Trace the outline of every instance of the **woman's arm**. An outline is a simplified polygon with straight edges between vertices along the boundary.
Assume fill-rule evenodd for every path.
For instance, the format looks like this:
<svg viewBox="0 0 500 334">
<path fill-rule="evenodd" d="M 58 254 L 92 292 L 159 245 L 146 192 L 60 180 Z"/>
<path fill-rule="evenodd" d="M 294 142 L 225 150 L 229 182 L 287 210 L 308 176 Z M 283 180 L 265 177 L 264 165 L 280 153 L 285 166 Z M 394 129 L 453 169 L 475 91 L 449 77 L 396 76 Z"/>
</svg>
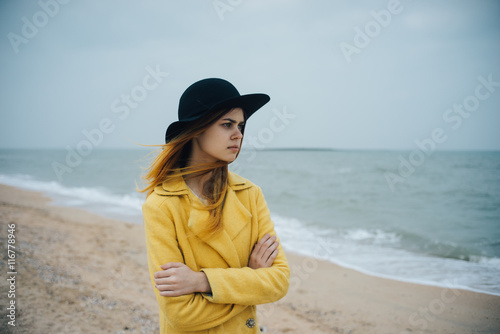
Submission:
<svg viewBox="0 0 500 334">
<path fill-rule="evenodd" d="M 211 288 L 207 277 L 204 272 L 195 272 L 183 263 L 175 262 L 170 262 L 160 266 L 162 270 L 154 273 L 154 280 L 156 289 L 158 289 L 161 296 L 174 297 L 185 295 L 197 292 L 206 293 L 211 293 Z M 250 257 L 249 263 L 249 267 L 253 269 L 266 268 L 271 267 L 278 253 L 278 247 L 279 243 L 276 240 L 276 236 L 271 236 L 267 233 L 255 246 Z"/>
<path fill-rule="evenodd" d="M 246 307 L 242 305 L 220 304 L 212 303 L 199 293 L 192 293 L 175 297 L 166 297 L 160 294 L 159 290 L 155 288 L 155 293 L 160 309 L 170 325 L 178 330 L 193 331 L 205 330 L 220 325 L 243 311 Z M 148 255 L 148 262 L 151 279 L 154 287 L 155 272 L 162 271 L 161 266 L 167 263 L 179 263 L 184 264 L 184 259 L 177 242 L 175 226 L 169 217 L 169 213 L 165 206 L 165 202 L 170 198 L 151 194 L 143 205 L 144 222 Z"/>
<path fill-rule="evenodd" d="M 290 271 L 287 260 L 280 244 L 277 245 L 278 251 L 271 266 L 267 268 L 262 267 L 258 269 L 253 269 L 249 267 L 239 268 L 204 268 L 202 270 L 207 276 L 212 292 L 211 294 L 203 294 L 203 296 L 213 303 L 229 304 L 250 305 L 262 304 L 277 301 L 286 295 L 289 285 Z M 260 188 L 256 187 L 251 190 L 256 192 L 255 194 L 257 209 L 259 241 L 267 234 L 275 237 L 274 225 L 270 217 L 270 213 Z"/>
<path fill-rule="evenodd" d="M 198 292 L 205 293 L 210 293 L 211 289 L 205 273 L 201 272 L 195 272 L 183 263 L 175 262 L 170 262 L 160 266 L 162 270 L 154 273 L 154 280 L 156 289 L 160 290 L 160 295 L 168 297 L 175 297 Z"/>
</svg>

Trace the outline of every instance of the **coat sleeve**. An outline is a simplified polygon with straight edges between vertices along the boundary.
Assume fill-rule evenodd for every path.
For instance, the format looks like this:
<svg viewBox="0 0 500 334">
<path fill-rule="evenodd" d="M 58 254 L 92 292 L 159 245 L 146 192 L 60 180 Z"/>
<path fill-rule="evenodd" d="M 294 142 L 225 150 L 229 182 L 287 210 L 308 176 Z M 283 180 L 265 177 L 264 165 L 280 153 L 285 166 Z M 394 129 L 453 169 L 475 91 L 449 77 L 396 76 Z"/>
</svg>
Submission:
<svg viewBox="0 0 500 334">
<path fill-rule="evenodd" d="M 199 293 L 196 293 L 174 297 L 161 296 L 155 287 L 154 278 L 154 273 L 161 270 L 160 265 L 170 262 L 178 262 L 185 263 L 182 253 L 178 245 L 175 226 L 170 217 L 170 213 L 164 204 L 168 197 L 164 198 L 152 193 L 143 205 L 143 211 L 149 270 L 151 279 L 160 310 L 166 318 L 171 327 L 184 331 L 194 331 L 205 330 L 220 325 L 243 311 L 247 307 L 242 305 L 222 304 L 213 304 Z"/>
<path fill-rule="evenodd" d="M 202 269 L 207 276 L 212 290 L 212 294 L 202 294 L 205 298 L 214 303 L 249 305 L 263 304 L 277 301 L 285 296 L 288 290 L 290 277 L 290 271 L 286 257 L 280 242 L 278 255 L 275 259 L 272 266 L 268 268 L 253 269 L 248 267 L 240 268 L 206 268 Z M 271 235 L 276 235 L 274 228 L 274 224 L 270 217 L 270 213 L 260 188 L 256 186 L 256 206 L 258 218 L 258 241 L 267 233 Z"/>
</svg>

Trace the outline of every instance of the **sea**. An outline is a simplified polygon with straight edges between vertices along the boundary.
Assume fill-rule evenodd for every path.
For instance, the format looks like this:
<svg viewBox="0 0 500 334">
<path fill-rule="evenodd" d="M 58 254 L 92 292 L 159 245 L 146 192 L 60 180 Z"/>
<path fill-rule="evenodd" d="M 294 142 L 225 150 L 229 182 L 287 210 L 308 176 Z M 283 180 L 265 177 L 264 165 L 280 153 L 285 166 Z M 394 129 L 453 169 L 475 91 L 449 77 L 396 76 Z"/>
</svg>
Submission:
<svg viewBox="0 0 500 334">
<path fill-rule="evenodd" d="M 285 250 L 332 262 L 367 274 L 402 281 L 435 286 L 459 288 L 496 295 L 500 295 L 500 152 L 472 151 L 435 151 L 431 154 L 414 151 L 365 151 L 297 149 L 252 151 L 243 149 L 237 160 L 229 166 L 231 170 L 259 185 L 262 189 L 278 234 Z M 105 216 L 142 225 L 141 208 L 145 195 L 136 191 L 145 185 L 141 178 L 156 153 L 154 148 L 128 149 L 96 149 L 82 156 L 68 150 L 0 150 L 0 183 L 43 193 L 52 199 L 52 205 L 76 207 Z M 315 270 L 315 263 L 310 261 L 302 264 L 305 273 Z"/>
</svg>

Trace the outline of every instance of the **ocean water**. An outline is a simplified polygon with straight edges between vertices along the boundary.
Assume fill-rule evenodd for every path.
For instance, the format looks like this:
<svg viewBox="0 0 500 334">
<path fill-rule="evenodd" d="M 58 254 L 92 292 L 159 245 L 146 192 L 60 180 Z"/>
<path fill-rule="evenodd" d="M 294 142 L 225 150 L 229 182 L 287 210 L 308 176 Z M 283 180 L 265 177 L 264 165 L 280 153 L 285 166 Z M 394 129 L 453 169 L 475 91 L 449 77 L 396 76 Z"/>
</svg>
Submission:
<svg viewBox="0 0 500 334">
<path fill-rule="evenodd" d="M 262 188 L 282 243 L 285 249 L 329 261 L 373 275 L 424 284 L 460 288 L 500 295 L 500 152 L 434 152 L 431 156 L 411 157 L 411 152 L 375 151 L 281 150 L 244 151 L 230 169 L 251 180 Z M 134 149 L 130 150 L 96 150 L 80 160 L 67 160 L 66 150 L 0 150 L 0 183 L 43 192 L 54 199 L 54 204 L 78 207 L 107 216 L 142 224 L 141 206 L 145 196 L 134 190 L 142 185 L 140 177 L 152 156 L 146 157 L 151 150 Z"/>
</svg>

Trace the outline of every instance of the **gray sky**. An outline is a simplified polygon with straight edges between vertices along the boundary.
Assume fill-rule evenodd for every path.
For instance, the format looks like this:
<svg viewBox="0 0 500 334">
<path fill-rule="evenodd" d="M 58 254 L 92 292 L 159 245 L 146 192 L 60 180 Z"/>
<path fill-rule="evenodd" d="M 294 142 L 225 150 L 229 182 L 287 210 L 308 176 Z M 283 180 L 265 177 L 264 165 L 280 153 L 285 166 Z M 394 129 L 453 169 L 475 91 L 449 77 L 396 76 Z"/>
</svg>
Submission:
<svg viewBox="0 0 500 334">
<path fill-rule="evenodd" d="M 120 1 L 42 0 L 38 1 L 4 1 L 0 4 L 1 60 L 0 92 L 0 147 L 76 147 L 86 140 L 96 147 L 134 147 L 133 143 L 162 144 L 167 125 L 177 119 L 177 102 L 185 88 L 197 80 L 208 77 L 222 77 L 233 83 L 243 93 L 266 92 L 272 101 L 248 120 L 246 141 L 258 147 L 317 147 L 347 149 L 417 149 L 415 141 L 432 140 L 438 149 L 500 149 L 500 1 L 326 1 L 284 0 L 160 1 Z"/>
</svg>

